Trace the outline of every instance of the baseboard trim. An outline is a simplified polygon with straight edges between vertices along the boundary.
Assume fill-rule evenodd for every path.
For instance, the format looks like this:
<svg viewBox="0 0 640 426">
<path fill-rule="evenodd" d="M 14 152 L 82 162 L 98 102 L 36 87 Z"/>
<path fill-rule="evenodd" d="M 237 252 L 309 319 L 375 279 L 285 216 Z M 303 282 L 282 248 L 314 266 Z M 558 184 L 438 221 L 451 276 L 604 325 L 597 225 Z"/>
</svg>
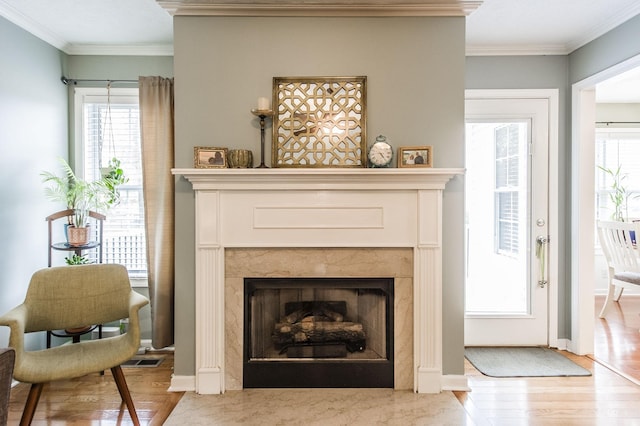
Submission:
<svg viewBox="0 0 640 426">
<path fill-rule="evenodd" d="M 195 376 L 180 376 L 172 375 L 171 382 L 170 386 L 168 390 L 170 392 L 180 392 L 195 391 Z"/>
<path fill-rule="evenodd" d="M 442 391 L 463 391 L 467 392 L 472 390 L 469 386 L 467 376 L 463 375 L 442 375 Z"/>
<path fill-rule="evenodd" d="M 469 391 L 471 390 L 468 384 L 468 378 L 464 375 L 442 375 L 442 391 Z M 170 392 L 184 392 L 195 391 L 195 376 L 182 376 L 172 375 L 170 386 L 168 390 Z"/>
<path fill-rule="evenodd" d="M 570 340 L 566 339 L 558 339 L 557 341 L 557 345 L 556 349 L 563 350 L 571 352 L 569 348 L 570 346 Z"/>
</svg>

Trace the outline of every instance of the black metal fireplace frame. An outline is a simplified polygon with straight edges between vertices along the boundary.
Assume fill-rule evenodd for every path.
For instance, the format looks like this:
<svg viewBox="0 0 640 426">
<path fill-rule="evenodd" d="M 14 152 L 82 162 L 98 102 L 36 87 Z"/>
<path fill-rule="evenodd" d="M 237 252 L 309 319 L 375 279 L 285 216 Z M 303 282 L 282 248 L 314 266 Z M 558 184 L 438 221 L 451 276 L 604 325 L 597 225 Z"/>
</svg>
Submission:
<svg viewBox="0 0 640 426">
<path fill-rule="evenodd" d="M 244 278 L 244 336 L 243 359 L 243 388 L 394 388 L 394 322 L 394 279 L 386 277 L 357 277 L 286 278 Z M 256 289 L 297 288 L 308 287 L 310 283 L 314 286 L 330 285 L 334 288 L 356 289 L 360 288 L 379 289 L 386 293 L 385 301 L 386 305 L 386 359 L 376 360 L 346 359 L 278 360 L 250 360 L 251 334 L 248 329 L 251 322 L 251 310 L 249 306 L 251 295 Z"/>
</svg>

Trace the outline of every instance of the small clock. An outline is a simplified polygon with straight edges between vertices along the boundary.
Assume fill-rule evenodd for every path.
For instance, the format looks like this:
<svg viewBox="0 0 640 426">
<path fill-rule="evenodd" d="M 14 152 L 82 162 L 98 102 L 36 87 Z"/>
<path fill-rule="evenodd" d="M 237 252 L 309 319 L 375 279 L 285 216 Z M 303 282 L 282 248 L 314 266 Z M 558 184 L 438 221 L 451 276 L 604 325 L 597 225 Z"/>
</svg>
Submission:
<svg viewBox="0 0 640 426">
<path fill-rule="evenodd" d="M 380 134 L 372 145 L 369 150 L 368 156 L 369 162 L 370 167 L 379 168 L 390 167 L 392 160 L 393 154 L 393 150 L 391 146 L 388 142 L 386 137 Z"/>
</svg>

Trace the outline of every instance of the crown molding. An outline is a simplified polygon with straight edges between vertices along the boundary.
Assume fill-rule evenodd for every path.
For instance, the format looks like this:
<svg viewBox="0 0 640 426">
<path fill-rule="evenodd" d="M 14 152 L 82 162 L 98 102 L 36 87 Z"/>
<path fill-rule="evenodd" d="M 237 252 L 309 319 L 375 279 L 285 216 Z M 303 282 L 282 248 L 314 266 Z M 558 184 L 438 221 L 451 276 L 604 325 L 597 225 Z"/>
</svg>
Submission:
<svg viewBox="0 0 640 426">
<path fill-rule="evenodd" d="M 90 55 L 133 56 L 174 56 L 173 44 L 153 45 L 115 45 L 71 44 L 63 51 L 70 55 Z"/>
<path fill-rule="evenodd" d="M 73 44 L 68 42 L 54 33 L 44 26 L 34 21 L 30 18 L 17 10 L 9 4 L 0 0 L 0 15 L 14 24 L 57 49 L 69 55 L 102 55 L 141 56 L 173 56 L 173 45 L 103 45 L 81 44 Z"/>
<path fill-rule="evenodd" d="M 502 45 L 498 44 L 485 45 L 479 44 L 466 44 L 466 56 L 515 56 L 538 55 L 567 55 L 600 37 L 619 26 L 640 13 L 640 2 L 619 10 L 613 17 L 604 21 L 579 38 L 571 40 L 564 44 L 550 45 L 510 45 L 506 44 Z"/>
<path fill-rule="evenodd" d="M 635 3 L 625 8 L 618 10 L 617 13 L 610 18 L 602 22 L 581 37 L 568 42 L 567 46 L 570 53 L 577 49 L 600 37 L 608 32 L 621 25 L 625 22 L 639 14 L 640 14 L 640 2 L 635 2 Z"/>
<path fill-rule="evenodd" d="M 569 48 L 565 45 L 487 45 L 474 45 L 466 44 L 466 56 L 538 56 L 561 55 L 566 55 L 570 53 Z"/>
<path fill-rule="evenodd" d="M 16 9 L 12 6 L 3 1 L 0 1 L 0 15 L 19 27 L 56 48 L 63 51 L 69 47 L 69 43 L 64 40 L 47 28 L 36 22 Z"/>
<path fill-rule="evenodd" d="M 171 14 L 175 16 L 283 16 L 287 17 L 304 16 L 308 17 L 317 16 L 333 17 L 338 16 L 358 16 L 367 17 L 390 16 L 467 16 L 481 5 L 484 0 L 457 0 L 425 1 L 409 3 L 380 4 L 379 2 L 365 1 L 350 4 L 313 2 L 301 4 L 297 2 L 267 3 L 256 2 L 239 4 L 232 1 L 211 1 L 207 2 L 193 1 L 160 1 L 156 2 Z"/>
</svg>

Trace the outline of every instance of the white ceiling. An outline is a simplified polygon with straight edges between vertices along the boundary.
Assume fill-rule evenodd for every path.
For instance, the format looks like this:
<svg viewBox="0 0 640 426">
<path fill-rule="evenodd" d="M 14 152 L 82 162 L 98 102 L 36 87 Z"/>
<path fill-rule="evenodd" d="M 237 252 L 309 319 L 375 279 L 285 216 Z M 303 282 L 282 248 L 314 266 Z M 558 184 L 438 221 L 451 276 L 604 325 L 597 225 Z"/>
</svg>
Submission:
<svg viewBox="0 0 640 426">
<path fill-rule="evenodd" d="M 0 0 L 0 15 L 68 54 L 104 54 L 173 55 L 173 39 L 172 16 L 154 0 Z M 480 6 L 468 16 L 466 29 L 467 55 L 487 54 L 567 54 L 640 13 L 640 0 L 484 0 Z M 344 3 L 410 4 L 437 3 L 431 0 L 352 0 Z M 610 101 L 622 99 L 618 96 L 631 93 L 628 86 L 621 88 L 612 84 L 606 87 Z M 632 76 L 619 77 L 626 84 L 640 80 L 640 72 Z M 315 3 L 308 0 L 284 0 L 285 3 Z M 212 0 L 183 0 L 188 3 L 207 2 Z M 605 96 L 598 86 L 598 96 Z M 634 93 L 640 93 L 636 85 Z M 259 4 L 265 0 L 254 0 Z M 241 3 L 235 0 L 227 3 Z M 317 1 L 326 4 L 330 2 Z"/>
<path fill-rule="evenodd" d="M 0 0 L 0 15 L 4 17 L 52 45 L 70 54 L 108 54 L 173 55 L 173 32 L 171 15 L 154 0 Z"/>
<path fill-rule="evenodd" d="M 485 0 L 482 5 L 467 18 L 466 37 L 468 54 L 480 53 L 517 54 L 567 54 L 591 41 L 640 13 L 640 0 Z"/>
</svg>

